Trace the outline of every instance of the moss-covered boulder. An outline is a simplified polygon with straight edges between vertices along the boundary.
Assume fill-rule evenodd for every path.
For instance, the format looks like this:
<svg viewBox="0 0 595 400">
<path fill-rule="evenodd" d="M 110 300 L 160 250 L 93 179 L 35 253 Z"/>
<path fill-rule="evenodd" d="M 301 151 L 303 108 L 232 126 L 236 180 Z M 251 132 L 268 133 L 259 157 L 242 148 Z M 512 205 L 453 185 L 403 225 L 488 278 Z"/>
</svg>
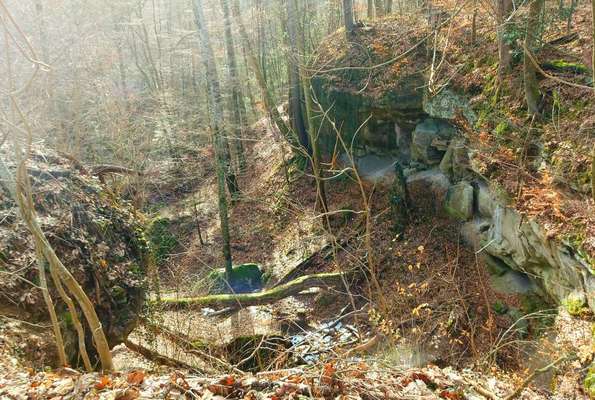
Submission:
<svg viewBox="0 0 595 400">
<path fill-rule="evenodd" d="M 139 312 L 143 306 L 148 245 L 144 237 L 142 218 L 129 203 L 122 201 L 81 165 L 45 149 L 37 149 L 28 164 L 28 171 L 31 178 L 35 206 L 41 227 L 57 255 L 77 280 L 93 303 L 106 334 L 110 347 L 121 343 L 137 324 Z M 20 319 L 36 323 L 47 323 L 48 313 L 41 292 L 35 286 L 39 281 L 33 240 L 9 192 L 10 183 L 3 181 L 0 187 L 0 268 L 3 272 L 0 279 L 1 303 L 11 304 L 9 308 L 0 306 L 0 313 L 17 314 Z M 78 365 L 77 337 L 72 325 L 72 318 L 49 278 L 50 292 L 55 303 L 58 316 L 62 320 L 67 352 L 70 356 L 72 365 Z M 0 149 L 0 156 L 8 169 L 8 174 L 14 174 L 15 166 L 9 151 Z M 91 358 L 95 356 L 89 328 L 85 326 L 87 345 Z M 80 320 L 85 321 L 79 309 Z"/>
<path fill-rule="evenodd" d="M 223 268 L 212 271 L 209 275 L 210 287 L 210 294 L 225 293 L 250 293 L 262 289 L 264 282 L 264 273 L 262 269 L 258 264 L 250 263 L 245 263 L 233 267 L 231 278 L 227 279 L 225 272 Z"/>
</svg>

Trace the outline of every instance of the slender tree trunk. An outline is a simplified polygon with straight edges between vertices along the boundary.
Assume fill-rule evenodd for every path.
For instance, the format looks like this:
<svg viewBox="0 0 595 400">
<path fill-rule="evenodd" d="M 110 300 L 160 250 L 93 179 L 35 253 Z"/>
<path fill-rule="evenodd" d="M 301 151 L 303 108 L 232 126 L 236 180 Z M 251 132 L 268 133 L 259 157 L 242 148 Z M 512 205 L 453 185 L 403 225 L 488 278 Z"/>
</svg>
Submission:
<svg viewBox="0 0 595 400">
<path fill-rule="evenodd" d="M 471 40 L 472 44 L 476 44 L 477 30 L 477 21 L 478 9 L 477 0 L 475 0 L 474 3 L 474 8 L 472 16 L 472 35 Z M 439 22 L 436 23 L 439 24 Z"/>
<path fill-rule="evenodd" d="M 499 59 L 498 74 L 499 78 L 501 82 L 504 74 L 510 70 L 511 62 L 511 57 L 510 46 L 504 37 L 507 30 L 508 19 L 512 10 L 512 0 L 497 0 L 497 16 L 498 52 Z"/>
<path fill-rule="evenodd" d="M 251 68 L 252 68 L 247 56 L 247 50 L 244 45 L 242 40 L 241 42 L 241 46 L 243 61 L 243 65 L 245 68 L 245 72 L 246 80 L 245 84 L 246 88 L 245 91 L 248 97 L 251 111 L 253 117 L 260 118 L 260 111 L 255 98 L 254 94 L 255 90 L 252 90 L 252 81 L 250 78 L 250 72 Z"/>
<path fill-rule="evenodd" d="M 374 18 L 374 0 L 367 0 L 367 18 L 371 20 L 372 19 Z"/>
<path fill-rule="evenodd" d="M 314 121 L 312 113 L 313 107 L 310 85 L 310 77 L 307 71 L 302 67 L 306 64 L 305 53 L 304 35 L 298 23 L 297 0 L 288 0 L 287 6 L 288 20 L 288 26 L 296 33 L 293 37 L 297 38 L 297 43 L 294 43 L 300 57 L 298 61 L 301 82 L 304 96 L 306 123 L 306 127 L 309 135 L 309 139 L 312 149 L 312 162 L 313 172 L 316 182 L 318 198 L 321 210 L 324 214 L 323 220 L 327 228 L 329 228 L 328 219 L 328 210 L 326 194 L 324 182 L 322 179 L 322 172 L 320 162 L 320 154 Z"/>
<path fill-rule="evenodd" d="M 289 93 L 289 115 L 292 128 L 296 134 L 300 144 L 308 154 L 312 154 L 309 138 L 304 119 L 304 115 L 302 105 L 302 94 L 300 74 L 300 69 L 299 65 L 301 61 L 297 44 L 298 38 L 297 19 L 292 4 L 292 0 L 287 1 L 287 26 L 290 54 L 288 54 Z"/>
<path fill-rule="evenodd" d="M 343 0 L 343 8 L 344 20 L 346 32 L 348 36 L 354 29 L 353 5 L 353 0 Z"/>
<path fill-rule="evenodd" d="M 265 12 L 262 0 L 256 0 L 254 1 L 256 12 L 256 29 L 257 33 L 256 37 L 257 41 L 258 55 L 259 64 L 260 64 L 263 76 L 265 82 L 269 82 L 269 78 L 267 72 L 267 61 L 268 61 L 266 53 L 266 37 L 265 24 L 263 19 Z"/>
<path fill-rule="evenodd" d="M 328 28 L 327 33 L 329 34 L 333 32 L 340 26 L 341 14 L 341 6 L 339 0 L 328 0 Z"/>
<path fill-rule="evenodd" d="M 393 5 L 393 0 L 385 0 L 385 15 L 388 15 L 392 13 Z"/>
<path fill-rule="evenodd" d="M 68 365 L 65 350 L 64 343 L 59 321 L 58 320 L 55 309 L 54 304 L 48 289 L 46 274 L 45 270 L 46 268 L 46 262 L 40 247 L 36 245 L 36 254 L 40 287 L 42 294 L 48 310 L 56 343 L 56 347 L 58 352 L 58 356 L 60 365 L 64 366 Z"/>
<path fill-rule="evenodd" d="M 524 45 L 526 50 L 524 56 L 524 88 L 528 112 L 531 116 L 539 114 L 539 105 L 541 98 L 537 76 L 537 71 L 526 51 L 533 51 L 536 46 L 538 40 L 541 27 L 540 19 L 544 6 L 544 0 L 531 0 L 526 28 L 526 35 Z"/>
<path fill-rule="evenodd" d="M 206 72 L 207 78 L 207 90 L 210 102 L 211 126 L 215 151 L 218 187 L 218 201 L 221 232 L 223 239 L 223 254 L 225 262 L 226 279 L 231 280 L 232 274 L 232 262 L 228 214 L 228 207 L 225 189 L 225 169 L 223 157 L 224 148 L 224 144 L 222 136 L 223 118 L 223 112 L 219 79 L 214 55 L 209 36 L 203 11 L 202 0 L 193 0 L 193 7 L 194 15 L 199 37 L 202 57 Z"/>
<path fill-rule="evenodd" d="M 85 336 L 84 329 L 79 319 L 76 307 L 73 301 L 66 292 L 60 280 L 60 277 L 55 269 L 50 269 L 51 275 L 54 283 L 61 297 L 67 306 L 72 319 L 72 323 L 74 326 L 77 333 L 79 354 L 83 361 L 83 365 L 88 372 L 91 372 L 93 368 L 86 348 Z"/>
<path fill-rule="evenodd" d="M 234 138 L 235 150 L 237 158 L 238 168 L 240 172 L 244 171 L 246 167 L 246 163 L 245 154 L 242 141 L 245 124 L 245 107 L 240 82 L 234 43 L 232 33 L 232 25 L 230 15 L 229 0 L 221 0 L 221 4 L 224 16 L 225 34 L 225 42 L 228 64 L 229 80 L 231 83 L 232 92 L 231 99 L 231 109 L 233 114 L 234 124 Z"/>
<path fill-rule="evenodd" d="M 272 94 L 268 87 L 260 64 L 254 52 L 246 29 L 241 17 L 239 2 L 238 0 L 232 0 L 232 13 L 238 26 L 240 35 L 248 62 L 248 63 L 254 74 L 261 93 L 266 110 L 271 120 L 271 123 L 278 128 L 281 134 L 290 144 L 294 146 L 298 144 L 296 138 L 282 118 L 273 99 Z"/>
<path fill-rule="evenodd" d="M 385 14 L 385 9 L 384 0 L 374 0 L 375 4 L 376 17 L 379 18 L 383 17 Z"/>
<path fill-rule="evenodd" d="M 114 39 L 117 55 L 118 53 L 118 68 L 120 83 L 120 88 L 124 97 L 124 104 L 128 105 L 127 99 L 128 95 L 127 79 L 126 74 L 126 67 L 124 54 L 123 47 L 123 39 L 125 35 L 125 29 L 122 25 L 122 21 L 120 21 L 118 16 L 113 15 L 114 29 L 115 34 L 118 35 Z"/>
</svg>

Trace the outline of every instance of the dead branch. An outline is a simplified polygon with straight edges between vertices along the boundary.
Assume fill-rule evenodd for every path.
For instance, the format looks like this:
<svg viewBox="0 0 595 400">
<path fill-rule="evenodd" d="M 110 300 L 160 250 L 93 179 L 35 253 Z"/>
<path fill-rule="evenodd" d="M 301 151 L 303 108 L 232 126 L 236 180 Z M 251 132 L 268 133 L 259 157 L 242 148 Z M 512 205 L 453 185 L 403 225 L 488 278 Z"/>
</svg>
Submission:
<svg viewBox="0 0 595 400">
<path fill-rule="evenodd" d="M 90 167 L 92 174 L 98 176 L 101 181 L 106 174 L 119 174 L 130 175 L 143 176 L 144 174 L 143 172 L 122 166 L 114 165 L 109 165 L 97 165 Z"/>
<path fill-rule="evenodd" d="M 169 366 L 176 368 L 181 368 L 201 373 L 205 373 L 200 369 L 183 362 L 158 353 L 143 346 L 126 339 L 124 343 L 126 347 L 135 352 L 141 355 L 147 359 L 156 363 Z"/>
<path fill-rule="evenodd" d="M 367 353 L 377 346 L 379 344 L 386 338 L 383 334 L 378 333 L 371 338 L 367 341 L 346 351 L 343 355 L 345 358 L 351 357 L 357 354 Z"/>
<path fill-rule="evenodd" d="M 575 32 L 561 36 L 558 37 L 547 42 L 546 45 L 551 46 L 558 46 L 567 44 L 572 42 L 578 39 L 579 37 L 578 32 Z"/>
<path fill-rule="evenodd" d="M 569 357 L 565 355 L 560 357 L 548 365 L 539 369 L 534 370 L 522 383 L 522 384 L 517 387 L 514 392 L 504 398 L 504 400 L 512 400 L 519 396 L 522 392 L 531 382 L 535 377 L 548 371 L 553 368 L 560 363 Z"/>
<path fill-rule="evenodd" d="M 189 339 L 182 334 L 171 330 L 164 326 L 153 323 L 143 318 L 141 321 L 144 327 L 151 331 L 152 333 L 163 336 L 180 347 L 187 353 L 198 357 L 210 362 L 214 362 L 224 369 L 236 373 L 243 375 L 244 372 L 234 367 L 225 361 L 199 349 L 191 343 Z"/>
<path fill-rule="evenodd" d="M 547 78 L 559 83 L 567 85 L 581 89 L 595 92 L 595 88 L 584 85 L 578 84 L 568 81 L 561 79 L 546 72 L 542 69 L 532 52 L 528 49 L 526 45 L 523 46 L 525 53 L 529 58 L 531 62 L 535 67 L 540 74 Z"/>
<path fill-rule="evenodd" d="M 491 400 L 501 400 L 499 397 L 490 391 L 486 389 L 478 383 L 474 381 L 468 379 L 464 379 L 465 383 L 470 386 L 481 395 Z"/>
</svg>

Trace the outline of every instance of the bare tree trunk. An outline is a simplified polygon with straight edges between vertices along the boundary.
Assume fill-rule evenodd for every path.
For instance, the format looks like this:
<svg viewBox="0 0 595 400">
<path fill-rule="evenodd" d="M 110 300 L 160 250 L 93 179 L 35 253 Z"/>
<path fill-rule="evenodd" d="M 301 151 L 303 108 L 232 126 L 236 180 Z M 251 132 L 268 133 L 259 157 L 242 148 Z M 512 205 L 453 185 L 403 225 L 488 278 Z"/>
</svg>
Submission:
<svg viewBox="0 0 595 400">
<path fill-rule="evenodd" d="M 393 5 L 393 0 L 385 0 L 385 15 L 388 15 L 392 13 Z"/>
<path fill-rule="evenodd" d="M 322 172 L 320 162 L 320 153 L 318 144 L 318 140 L 312 114 L 313 104 L 310 86 L 310 77 L 304 67 L 306 63 L 305 54 L 304 35 L 297 23 L 297 0 L 288 0 L 287 6 L 288 20 L 288 27 L 291 26 L 291 30 L 295 33 L 297 52 L 300 57 L 298 61 L 301 82 L 304 96 L 306 123 L 310 144 L 312 148 L 312 161 L 313 173 L 316 181 L 318 197 L 317 203 L 321 204 L 321 209 L 324 214 L 323 220 L 328 228 L 328 210 L 326 194 L 324 182 L 321 178 Z M 350 9 L 351 5 L 344 4 L 348 6 L 345 10 Z M 350 12 L 346 11 L 346 15 Z"/>
<path fill-rule="evenodd" d="M 343 0 L 343 8 L 345 28 L 348 36 L 354 29 L 353 5 L 353 0 Z"/>
<path fill-rule="evenodd" d="M 592 82 L 594 89 L 595 87 L 595 0 L 592 0 L 591 4 L 592 12 L 592 63 L 591 67 L 592 71 Z M 595 199 L 595 189 L 593 195 Z"/>
<path fill-rule="evenodd" d="M 246 163 L 245 154 L 242 141 L 245 128 L 245 116 L 246 112 L 240 82 L 233 38 L 232 33 L 232 25 L 230 15 L 229 0 L 221 0 L 221 4 L 224 16 L 225 32 L 225 42 L 228 64 L 229 79 L 231 83 L 232 90 L 231 101 L 231 109 L 233 114 L 234 124 L 234 146 L 237 158 L 238 168 L 240 172 L 244 171 L 246 167 Z"/>
<path fill-rule="evenodd" d="M 39 37 L 41 51 L 42 61 L 46 63 L 50 63 L 49 47 L 45 15 L 44 12 L 44 8 L 42 0 L 35 0 L 35 8 L 38 20 L 37 22 Z M 49 108 L 50 114 L 55 112 L 54 97 L 54 88 L 52 82 L 52 72 L 51 70 L 46 73 L 46 89 L 49 100 Z"/>
<path fill-rule="evenodd" d="M 367 0 L 367 18 L 369 19 L 373 19 L 374 17 L 374 0 Z"/>
<path fill-rule="evenodd" d="M 328 0 L 328 26 L 327 33 L 331 33 L 335 31 L 340 25 L 341 15 L 341 6 L 339 0 Z"/>
<path fill-rule="evenodd" d="M 385 9 L 384 0 L 374 0 L 375 4 L 376 17 L 379 18 L 383 17 L 385 14 Z"/>
<path fill-rule="evenodd" d="M 511 58 L 510 46 L 505 38 L 506 28 L 508 23 L 507 20 L 509 17 L 512 10 L 512 0 L 497 0 L 497 16 L 498 52 L 499 59 L 498 72 L 498 78 L 501 80 L 505 73 L 510 70 L 511 62 L 512 56 Z"/>
<path fill-rule="evenodd" d="M 64 346 L 63 337 L 61 331 L 60 324 L 58 320 L 54 306 L 54 304 L 48 289 L 46 274 L 45 270 L 46 266 L 46 262 L 40 247 L 36 245 L 36 254 L 38 271 L 41 291 L 48 310 L 56 343 L 58 354 L 59 362 L 62 367 L 68 365 Z"/>
<path fill-rule="evenodd" d="M 537 71 L 527 52 L 532 51 L 536 47 L 537 41 L 541 27 L 540 19 L 544 6 L 544 0 L 531 0 L 526 28 L 526 35 L 524 43 L 525 48 L 524 61 L 524 87 L 528 113 L 531 115 L 539 115 L 539 105 L 541 98 L 537 76 Z"/>
<path fill-rule="evenodd" d="M 224 148 L 224 144 L 222 136 L 223 114 L 219 79 L 213 51 L 211 45 L 209 33 L 206 26 L 203 11 L 202 0 L 193 0 L 193 6 L 194 16 L 199 36 L 201 49 L 201 53 L 205 67 L 207 78 L 207 90 L 210 102 L 211 126 L 215 151 L 216 164 L 218 187 L 218 195 L 219 215 L 221 228 L 221 232 L 223 239 L 223 254 L 225 262 L 226 279 L 231 280 L 232 274 L 232 258 L 231 254 L 227 199 L 225 189 L 225 169 L 223 157 Z"/>
<path fill-rule="evenodd" d="M 302 94 L 300 74 L 300 54 L 298 48 L 298 37 L 297 20 L 294 9 L 292 6 L 292 0 L 287 1 L 287 26 L 290 54 L 288 54 L 289 93 L 289 114 L 291 126 L 298 138 L 300 144 L 307 154 L 311 154 L 311 147 L 304 119 L 304 115 L 302 107 Z"/>
<path fill-rule="evenodd" d="M 114 26 L 114 32 L 118 35 L 114 40 L 116 49 L 118 56 L 118 67 L 120 82 L 120 88 L 124 96 L 124 103 L 128 105 L 127 99 L 128 95 L 128 91 L 126 73 L 125 56 L 124 58 L 123 45 L 122 40 L 125 33 L 125 29 L 122 22 L 118 19 L 123 17 L 120 17 L 115 15 L 113 16 Z"/>
<path fill-rule="evenodd" d="M 82 358 L 85 369 L 90 372 L 93 368 L 86 349 L 85 336 L 84 329 L 78 317 L 78 314 L 74 303 L 70 297 L 66 292 L 55 269 L 51 269 L 50 271 L 55 285 L 62 299 L 67 305 L 74 326 L 77 333 L 78 341 L 79 354 Z"/>
<path fill-rule="evenodd" d="M 474 8 L 472 16 L 472 35 L 471 40 L 472 44 L 476 44 L 477 30 L 477 19 L 478 9 L 477 0 L 475 0 L 474 3 Z"/>
</svg>

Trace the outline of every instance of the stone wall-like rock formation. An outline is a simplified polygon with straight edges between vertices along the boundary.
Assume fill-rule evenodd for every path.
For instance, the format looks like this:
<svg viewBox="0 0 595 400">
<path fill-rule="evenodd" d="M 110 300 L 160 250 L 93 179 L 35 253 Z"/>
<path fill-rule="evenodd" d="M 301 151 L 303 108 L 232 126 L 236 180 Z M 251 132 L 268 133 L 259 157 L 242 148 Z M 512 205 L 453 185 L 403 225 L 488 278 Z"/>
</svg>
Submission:
<svg viewBox="0 0 595 400">
<path fill-rule="evenodd" d="M 377 33 L 357 32 L 353 41 L 358 45 L 350 44 L 342 52 L 319 55 L 328 71 L 314 75 L 312 82 L 315 95 L 322 109 L 340 130 L 342 137 L 352 150 L 360 175 L 369 180 L 390 185 L 394 179 L 394 166 L 397 161 L 403 168 L 414 206 L 430 209 L 460 221 L 462 235 L 466 242 L 501 272 L 517 271 L 525 275 L 539 287 L 546 296 L 559 304 L 571 302 L 575 307 L 589 306 L 595 312 L 595 270 L 570 246 L 550 238 L 537 222 L 524 216 L 509 206 L 490 189 L 490 184 L 472 170 L 469 152 L 463 136 L 459 134 L 453 120 L 463 118 L 472 124 L 476 117 L 464 96 L 446 86 L 437 93 L 431 94 L 427 91 L 428 76 L 420 71 L 428 71 L 430 60 L 421 45 L 401 60 L 368 70 L 349 69 L 359 58 L 360 48 L 367 46 L 370 53 L 384 46 L 406 49 L 412 45 L 404 35 L 395 44 L 386 41 L 379 45 L 379 36 L 391 34 L 379 25 Z M 324 120 L 321 127 L 323 147 L 329 155 L 344 148 L 337 147 L 336 131 Z M 349 158 L 344 156 L 338 158 L 344 162 Z M 336 44 L 326 46 L 333 50 Z"/>
</svg>

